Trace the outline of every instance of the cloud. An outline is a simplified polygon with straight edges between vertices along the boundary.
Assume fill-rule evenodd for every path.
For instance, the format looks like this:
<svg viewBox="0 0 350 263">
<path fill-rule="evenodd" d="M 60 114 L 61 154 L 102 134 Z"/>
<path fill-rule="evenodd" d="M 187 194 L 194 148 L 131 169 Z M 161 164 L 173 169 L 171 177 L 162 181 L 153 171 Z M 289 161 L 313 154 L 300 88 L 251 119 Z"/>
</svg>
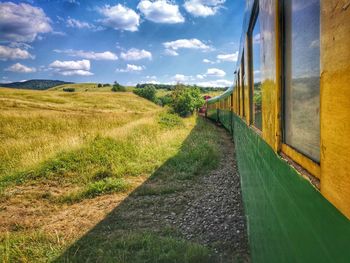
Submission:
<svg viewBox="0 0 350 263">
<path fill-rule="evenodd" d="M 93 29 L 94 27 L 95 26 L 87 22 L 82 21 L 72 18 L 69 17 L 66 22 L 67 27 L 83 29 Z"/>
<path fill-rule="evenodd" d="M 233 81 L 231 81 L 224 79 L 218 79 L 220 80 L 206 81 L 195 83 L 199 86 L 206 87 L 227 87 L 232 85 Z"/>
<path fill-rule="evenodd" d="M 60 74 L 64 76 L 71 76 L 75 75 L 84 76 L 90 76 L 94 75 L 93 73 L 88 71 L 82 70 L 72 70 L 70 71 L 63 71 L 57 72 Z"/>
<path fill-rule="evenodd" d="M 36 39 L 39 34 L 51 32 L 52 30 L 49 19 L 41 8 L 35 7 L 25 3 L 17 4 L 10 2 L 6 2 L 4 3 L 0 3 L 0 40 L 5 41 L 28 42 L 32 42 Z"/>
<path fill-rule="evenodd" d="M 117 60 L 118 58 L 118 56 L 116 54 L 109 51 L 101 52 L 86 51 L 80 50 L 71 50 L 73 49 L 61 50 L 55 49 L 53 52 L 66 54 L 70 56 L 84 58 L 84 59 L 99 60 Z"/>
<path fill-rule="evenodd" d="M 104 25 L 108 27 L 110 27 L 117 30 L 122 30 L 129 31 L 133 32 L 138 30 L 138 27 L 140 23 L 140 16 L 133 10 L 120 4 L 114 6 L 106 5 L 102 8 L 98 8 L 99 13 L 103 15 L 105 18 L 99 21 Z"/>
<path fill-rule="evenodd" d="M 65 76 L 79 75 L 82 76 L 90 76 L 94 74 L 90 71 L 90 62 L 89 60 L 71 61 L 62 61 L 56 60 L 50 64 L 49 67 L 54 70 L 58 73 Z"/>
<path fill-rule="evenodd" d="M 170 56 L 178 56 L 179 54 L 174 50 L 168 49 L 167 48 L 164 52 L 165 55 Z"/>
<path fill-rule="evenodd" d="M 179 40 L 167 42 L 164 42 L 163 44 L 166 49 L 174 50 L 183 49 L 194 49 L 205 50 L 209 50 L 210 48 L 209 46 L 205 44 L 201 41 L 197 39 L 179 39 Z"/>
<path fill-rule="evenodd" d="M 220 62 L 224 61 L 227 62 L 236 62 L 238 59 L 238 50 L 237 52 L 230 54 L 221 54 L 217 56 L 217 58 L 219 61 Z"/>
<path fill-rule="evenodd" d="M 137 7 L 145 17 L 146 19 L 156 23 L 166 23 L 171 24 L 178 23 L 182 23 L 185 21 L 184 17 L 180 13 L 178 5 L 172 3 L 166 0 L 159 0 L 155 1 L 141 0 Z"/>
<path fill-rule="evenodd" d="M 133 48 L 131 49 L 130 49 L 126 52 L 122 52 L 120 56 L 121 56 L 121 58 L 125 60 L 134 61 L 144 59 L 152 59 L 152 53 L 143 49 L 141 50 Z"/>
<path fill-rule="evenodd" d="M 177 74 L 175 75 L 171 78 L 177 82 L 188 82 L 194 79 L 193 78 L 192 76 L 188 76 L 181 74 Z"/>
<path fill-rule="evenodd" d="M 225 0 L 188 0 L 184 2 L 184 7 L 186 11 L 196 17 L 205 17 L 215 15 L 225 2 Z"/>
<path fill-rule="evenodd" d="M 261 42 L 261 35 L 262 34 L 258 33 L 253 37 L 253 44 L 260 44 Z"/>
<path fill-rule="evenodd" d="M 222 77 L 226 76 L 226 72 L 220 69 L 214 68 L 209 68 L 206 73 L 206 76 L 215 77 Z"/>
<path fill-rule="evenodd" d="M 117 69 L 116 72 L 137 72 L 142 71 L 146 68 L 144 66 L 140 66 L 131 64 L 127 64 L 127 65 L 126 69 Z"/>
<path fill-rule="evenodd" d="M 211 64 L 215 64 L 215 62 L 208 59 L 203 59 L 203 63 Z"/>
<path fill-rule="evenodd" d="M 19 63 L 17 63 L 5 69 L 5 71 L 8 71 L 22 73 L 31 73 L 36 72 L 36 69 L 34 68 L 28 67 Z"/>
<path fill-rule="evenodd" d="M 205 79 L 205 76 L 200 74 L 198 74 L 197 73 L 196 78 L 201 80 Z"/>
<path fill-rule="evenodd" d="M 18 59 L 29 59 L 29 58 L 33 59 L 36 58 L 32 55 L 26 50 L 15 47 L 15 48 L 0 45 L 0 60 L 4 60 L 13 59 L 11 60 Z"/>
</svg>

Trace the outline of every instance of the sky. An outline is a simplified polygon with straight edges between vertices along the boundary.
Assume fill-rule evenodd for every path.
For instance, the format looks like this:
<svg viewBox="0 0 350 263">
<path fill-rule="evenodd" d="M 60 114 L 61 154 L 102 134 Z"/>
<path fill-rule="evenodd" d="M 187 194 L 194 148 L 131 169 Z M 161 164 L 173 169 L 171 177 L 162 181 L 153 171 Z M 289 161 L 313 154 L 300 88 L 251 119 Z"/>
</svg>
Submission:
<svg viewBox="0 0 350 263">
<path fill-rule="evenodd" d="M 234 70 L 238 54 L 244 11 L 244 0 L 132 0 L 128 1 L 80 0 L 28 0 L 26 1 L 0 1 L 0 83 L 4 83 L 34 79 L 55 79 L 76 82 L 88 82 L 111 83 L 115 81 L 125 85 L 134 85 L 138 83 L 174 83 L 178 82 L 206 86 L 229 86 L 233 84 Z"/>
</svg>

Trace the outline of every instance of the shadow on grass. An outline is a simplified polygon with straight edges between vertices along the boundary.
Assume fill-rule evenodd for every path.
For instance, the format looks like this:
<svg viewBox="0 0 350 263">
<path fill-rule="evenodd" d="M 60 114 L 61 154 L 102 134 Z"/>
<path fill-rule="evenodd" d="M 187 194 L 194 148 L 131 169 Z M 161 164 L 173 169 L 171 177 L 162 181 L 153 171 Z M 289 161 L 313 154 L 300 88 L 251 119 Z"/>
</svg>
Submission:
<svg viewBox="0 0 350 263">
<path fill-rule="evenodd" d="M 168 160 L 139 187 L 132 192 L 128 197 L 92 229 L 63 252 L 54 262 L 136 262 L 148 262 L 152 263 L 159 262 L 196 262 L 201 263 L 218 261 L 211 248 L 206 247 L 194 242 L 190 242 L 184 239 L 177 228 L 176 218 L 181 216 L 185 211 L 186 204 L 194 197 L 194 190 L 201 176 L 207 172 L 217 167 L 220 159 L 220 137 L 216 127 L 199 117 L 197 124 L 183 143 L 180 150 L 175 156 Z"/>
</svg>

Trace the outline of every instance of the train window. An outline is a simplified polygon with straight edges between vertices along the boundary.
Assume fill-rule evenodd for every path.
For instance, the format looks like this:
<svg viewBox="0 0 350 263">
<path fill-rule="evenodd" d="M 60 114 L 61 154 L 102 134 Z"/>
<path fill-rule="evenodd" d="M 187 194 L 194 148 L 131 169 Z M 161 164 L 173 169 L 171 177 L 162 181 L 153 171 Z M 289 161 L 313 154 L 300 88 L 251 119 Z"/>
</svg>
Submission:
<svg viewBox="0 0 350 263">
<path fill-rule="evenodd" d="M 320 106 L 320 6 L 320 0 L 289 0 L 284 2 L 284 108 L 284 142 L 288 145 L 317 162 L 320 160 L 320 118 L 319 114 Z"/>
<path fill-rule="evenodd" d="M 241 88 L 242 92 L 241 96 L 242 102 L 242 117 L 245 117 L 245 84 L 244 86 L 245 80 L 245 76 L 244 59 L 244 50 L 242 54 L 241 69 Z"/>
<path fill-rule="evenodd" d="M 261 36 L 259 16 L 259 11 L 258 7 L 256 12 L 255 19 L 250 37 L 251 43 L 251 53 L 252 59 L 251 57 L 252 65 L 252 81 L 253 89 L 252 87 L 253 95 L 253 100 L 252 107 L 253 105 L 252 113 L 253 125 L 260 130 L 262 130 L 262 107 L 261 80 L 260 76 L 261 62 Z"/>
<path fill-rule="evenodd" d="M 237 81 L 238 85 L 238 91 L 237 95 L 238 99 L 238 115 L 242 114 L 241 113 L 241 101 L 240 97 L 241 91 L 240 74 L 240 72 L 239 70 L 237 75 L 238 79 Z"/>
</svg>

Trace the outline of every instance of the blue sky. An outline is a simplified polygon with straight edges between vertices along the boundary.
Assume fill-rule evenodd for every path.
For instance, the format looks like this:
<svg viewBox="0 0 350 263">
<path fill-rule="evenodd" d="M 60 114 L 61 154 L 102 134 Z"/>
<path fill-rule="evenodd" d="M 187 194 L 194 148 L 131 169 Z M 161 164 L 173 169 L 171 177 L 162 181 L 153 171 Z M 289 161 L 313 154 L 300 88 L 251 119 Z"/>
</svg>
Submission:
<svg viewBox="0 0 350 263">
<path fill-rule="evenodd" d="M 156 1 L 142 0 L 120 1 L 48 0 L 29 1 L 0 1 L 0 82 L 10 82 L 36 78 L 45 79 L 57 79 L 76 82 L 101 82 L 105 83 L 117 81 L 123 84 L 132 84 L 148 82 L 161 83 L 173 83 L 179 81 L 185 83 L 215 86 L 228 86 L 232 84 L 234 68 L 237 58 L 244 11 L 244 0 L 180 0 L 174 1 L 160 0 Z"/>
</svg>

